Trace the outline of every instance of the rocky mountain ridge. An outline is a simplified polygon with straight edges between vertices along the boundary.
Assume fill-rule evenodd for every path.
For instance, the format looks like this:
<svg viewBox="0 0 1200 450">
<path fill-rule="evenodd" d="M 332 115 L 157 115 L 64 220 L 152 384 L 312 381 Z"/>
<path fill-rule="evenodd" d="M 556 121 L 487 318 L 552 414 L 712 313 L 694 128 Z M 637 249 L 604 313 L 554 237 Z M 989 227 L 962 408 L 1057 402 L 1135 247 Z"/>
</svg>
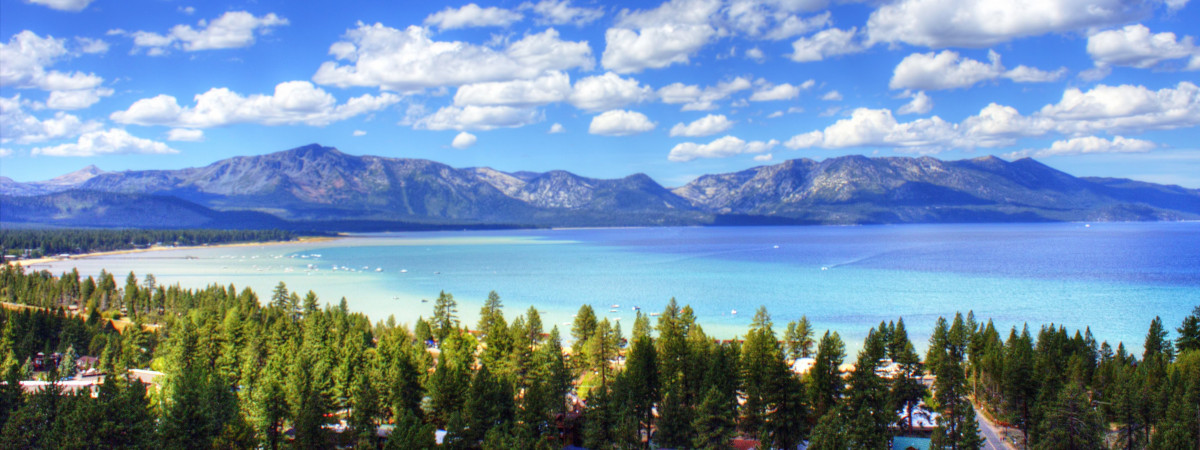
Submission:
<svg viewBox="0 0 1200 450">
<path fill-rule="evenodd" d="M 643 173 L 616 179 L 593 179 L 564 171 L 508 173 L 485 167 L 458 169 L 430 160 L 349 155 L 333 148 L 314 144 L 271 154 L 230 158 L 202 167 L 172 170 L 104 172 L 92 167 L 45 182 L 27 184 L 0 179 L 0 204 L 22 204 L 23 219 L 0 210 L 0 221 L 69 222 L 85 216 L 99 221 L 96 211 L 61 206 L 90 204 L 67 197 L 99 193 L 121 194 L 129 197 L 104 197 L 106 204 L 150 196 L 175 199 L 214 211 L 216 221 L 220 212 L 252 212 L 276 218 L 283 224 L 363 222 L 377 224 L 379 229 L 390 229 L 388 224 L 544 226 L 628 226 L 742 224 L 847 224 L 936 222 L 1111 220 L 1176 220 L 1200 218 L 1200 190 L 1117 179 L 1077 178 L 1028 158 L 1010 162 L 992 156 L 951 162 L 932 158 L 846 156 L 823 160 L 797 159 L 726 174 L 705 175 L 681 187 L 668 190 Z M 120 226 L 121 219 L 105 220 L 105 226 Z M 37 213 L 36 204 L 58 213 Z M 27 199 L 57 193 L 40 202 Z M 256 224 L 270 222 L 254 215 Z M 156 226 L 172 226 L 159 220 Z"/>
</svg>

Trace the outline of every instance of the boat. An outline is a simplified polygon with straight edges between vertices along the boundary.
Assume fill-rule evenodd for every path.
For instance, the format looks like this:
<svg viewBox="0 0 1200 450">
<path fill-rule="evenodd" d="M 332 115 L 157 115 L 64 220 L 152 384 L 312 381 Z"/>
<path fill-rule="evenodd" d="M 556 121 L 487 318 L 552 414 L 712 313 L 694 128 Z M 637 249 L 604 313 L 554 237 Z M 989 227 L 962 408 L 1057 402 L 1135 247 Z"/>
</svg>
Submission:
<svg viewBox="0 0 1200 450">
<path fill-rule="evenodd" d="M 737 314 L 737 310 L 735 309 L 734 308 L 731 312 L 732 315 L 736 315 Z"/>
<path fill-rule="evenodd" d="M 777 249 L 779 248 L 779 245 L 773 245 L 775 246 L 772 248 Z"/>
<path fill-rule="evenodd" d="M 375 272 L 382 272 L 382 268 L 378 267 L 375 270 Z"/>
<path fill-rule="evenodd" d="M 406 273 L 408 272 L 407 269 L 402 269 L 401 268 L 400 273 Z"/>
<path fill-rule="evenodd" d="M 423 299 L 422 298 L 421 303 L 427 303 L 428 301 L 427 299 Z"/>
<path fill-rule="evenodd" d="M 611 308 L 610 313 L 617 313 L 618 311 L 618 309 L 612 309 Z"/>
<path fill-rule="evenodd" d="M 615 304 L 611 305 L 611 308 L 618 308 L 621 306 L 618 304 Z"/>
<path fill-rule="evenodd" d="M 657 312 L 652 312 L 651 311 L 650 316 L 655 317 L 653 316 L 658 316 L 661 314 Z"/>
</svg>

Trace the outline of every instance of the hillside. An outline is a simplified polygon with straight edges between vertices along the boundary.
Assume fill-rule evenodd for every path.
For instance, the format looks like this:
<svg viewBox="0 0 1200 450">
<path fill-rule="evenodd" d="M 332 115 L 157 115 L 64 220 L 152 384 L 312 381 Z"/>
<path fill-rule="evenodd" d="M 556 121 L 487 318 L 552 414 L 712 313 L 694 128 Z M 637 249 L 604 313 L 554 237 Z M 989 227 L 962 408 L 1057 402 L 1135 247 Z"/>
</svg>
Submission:
<svg viewBox="0 0 1200 450">
<path fill-rule="evenodd" d="M 931 158 L 845 156 L 821 161 L 798 159 L 732 173 L 703 176 L 670 191 L 642 173 L 618 179 L 592 179 L 564 171 L 508 173 L 484 167 L 458 169 L 430 160 L 348 155 L 336 149 L 315 144 L 271 154 L 230 158 L 202 167 L 173 170 L 104 172 L 92 167 L 44 182 L 28 183 L 0 180 L 5 223 L 82 224 L 95 220 L 94 226 L 178 227 L 183 226 L 252 227 L 273 224 L 293 228 L 375 230 L 440 227 L 537 226 L 631 226 L 741 224 L 854 224 L 875 223 L 1146 220 L 1200 219 L 1200 191 L 1121 179 L 1074 177 L 1028 158 L 1010 162 L 992 156 L 952 162 Z"/>
</svg>

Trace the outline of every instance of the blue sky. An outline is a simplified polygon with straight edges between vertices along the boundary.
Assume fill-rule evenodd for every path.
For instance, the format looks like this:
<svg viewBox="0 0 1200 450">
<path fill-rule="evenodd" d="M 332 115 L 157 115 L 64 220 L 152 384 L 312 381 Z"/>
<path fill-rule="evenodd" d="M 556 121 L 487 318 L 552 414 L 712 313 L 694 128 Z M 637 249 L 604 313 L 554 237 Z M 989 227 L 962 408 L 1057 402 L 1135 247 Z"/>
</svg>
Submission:
<svg viewBox="0 0 1200 450">
<path fill-rule="evenodd" d="M 172 169 L 204 165 L 231 156 L 265 154 L 311 143 L 338 147 L 346 153 L 433 159 L 457 167 L 487 166 L 506 171 L 559 169 L 606 179 L 644 171 L 666 186 L 680 186 L 700 174 L 729 172 L 800 157 L 819 159 L 844 155 L 1035 158 L 1074 175 L 1115 176 L 1200 188 L 1200 7 L 1185 0 L 675 0 L 667 2 L 511 1 L 484 3 L 361 1 L 354 2 L 67 0 L 0 0 L 0 175 L 20 181 L 44 180 L 94 163 L 104 170 Z"/>
</svg>

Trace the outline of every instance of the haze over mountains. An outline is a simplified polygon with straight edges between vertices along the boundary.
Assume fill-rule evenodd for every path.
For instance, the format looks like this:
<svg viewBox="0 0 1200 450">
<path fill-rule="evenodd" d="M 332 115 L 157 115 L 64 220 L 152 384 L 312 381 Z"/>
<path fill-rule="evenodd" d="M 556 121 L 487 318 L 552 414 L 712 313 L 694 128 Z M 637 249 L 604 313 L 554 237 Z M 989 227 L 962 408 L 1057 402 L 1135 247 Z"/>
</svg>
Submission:
<svg viewBox="0 0 1200 450">
<path fill-rule="evenodd" d="M 507 173 L 488 168 L 454 168 L 429 160 L 347 155 L 335 149 L 314 144 L 268 155 L 229 158 L 204 167 L 175 170 L 104 172 L 92 166 L 45 182 L 23 183 L 0 177 L 0 222 L 47 226 L 278 228 L 367 231 L 504 226 L 630 226 L 764 224 L 842 224 L 960 222 L 1167 220 L 1200 219 L 1200 190 L 1120 179 L 1076 178 L 1028 158 L 1010 162 L 993 157 L 948 162 L 932 158 L 846 156 L 818 161 L 799 159 L 727 174 L 705 175 L 681 187 L 669 190 L 642 173 L 609 180 L 583 177 L 564 171 Z"/>
</svg>

